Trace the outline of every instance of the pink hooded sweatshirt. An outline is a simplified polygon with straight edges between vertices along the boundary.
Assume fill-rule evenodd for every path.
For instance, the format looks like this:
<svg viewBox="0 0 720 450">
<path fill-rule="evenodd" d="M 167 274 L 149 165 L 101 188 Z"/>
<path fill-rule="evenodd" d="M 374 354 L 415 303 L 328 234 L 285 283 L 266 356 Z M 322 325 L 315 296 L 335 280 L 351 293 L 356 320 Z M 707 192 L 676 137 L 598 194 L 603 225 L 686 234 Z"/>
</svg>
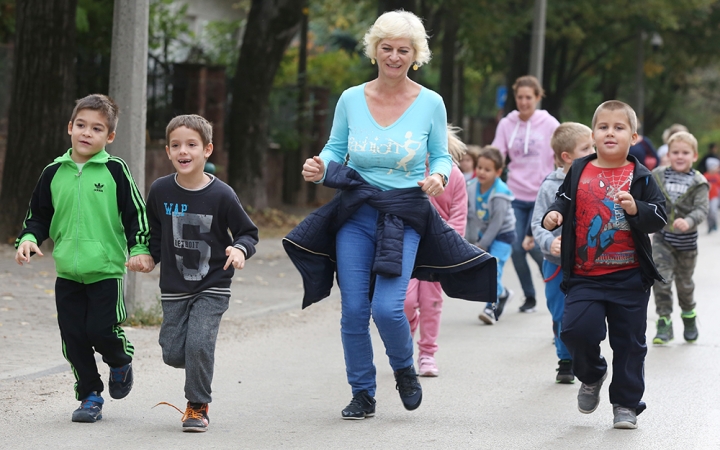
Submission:
<svg viewBox="0 0 720 450">
<path fill-rule="evenodd" d="M 540 187 L 546 176 L 554 170 L 554 154 L 550 144 L 551 137 L 555 129 L 559 126 L 559 122 L 545 110 L 536 110 L 527 122 L 519 118 L 519 112 L 515 109 L 499 122 L 492 145 L 498 148 L 504 156 L 509 156 L 511 160 L 508 166 L 508 177 L 507 184 L 517 200 L 534 202 Z"/>
</svg>

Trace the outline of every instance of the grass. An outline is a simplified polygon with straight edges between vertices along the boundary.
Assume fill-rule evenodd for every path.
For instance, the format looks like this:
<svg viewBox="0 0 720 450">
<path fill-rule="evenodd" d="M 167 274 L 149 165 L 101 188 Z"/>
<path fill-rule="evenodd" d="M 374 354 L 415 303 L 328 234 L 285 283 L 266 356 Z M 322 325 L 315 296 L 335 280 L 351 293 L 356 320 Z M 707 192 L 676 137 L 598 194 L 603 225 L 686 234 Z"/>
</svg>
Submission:
<svg viewBox="0 0 720 450">
<path fill-rule="evenodd" d="M 128 316 L 123 325 L 135 327 L 150 326 L 157 326 L 161 324 L 163 319 L 162 312 L 162 306 L 160 298 L 156 296 L 156 300 L 154 304 L 146 307 L 141 304 L 136 305 L 133 312 Z"/>
<path fill-rule="evenodd" d="M 281 210 L 273 208 L 267 208 L 259 210 L 247 206 L 247 212 L 259 230 L 260 239 L 275 238 L 285 237 L 293 228 L 299 224 L 303 217 L 287 213 Z"/>
</svg>

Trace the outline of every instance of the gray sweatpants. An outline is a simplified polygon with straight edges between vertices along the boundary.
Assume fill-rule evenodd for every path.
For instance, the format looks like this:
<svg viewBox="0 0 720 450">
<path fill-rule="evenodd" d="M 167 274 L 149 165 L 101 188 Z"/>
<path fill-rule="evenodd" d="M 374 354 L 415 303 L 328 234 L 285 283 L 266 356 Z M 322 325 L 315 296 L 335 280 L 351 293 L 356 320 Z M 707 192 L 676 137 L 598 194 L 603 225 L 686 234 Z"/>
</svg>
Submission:
<svg viewBox="0 0 720 450">
<path fill-rule="evenodd" d="M 163 359 L 165 363 L 173 367 L 185 369 L 185 395 L 187 400 L 194 403 L 211 403 L 211 386 L 213 375 L 216 340 L 222 315 L 229 307 L 229 296 L 211 295 L 201 293 L 190 299 L 182 300 L 162 301 L 163 320 L 159 335 L 159 343 L 162 349 Z"/>
<path fill-rule="evenodd" d="M 652 248 L 653 258 L 658 271 L 669 283 L 665 284 L 659 281 L 655 281 L 653 288 L 656 306 L 656 313 L 660 316 L 669 317 L 673 310 L 672 282 L 674 281 L 677 292 L 678 301 L 682 312 L 688 313 L 694 310 L 696 306 L 694 298 L 694 286 L 693 276 L 697 260 L 698 250 L 679 251 L 666 242 L 659 233 L 653 236 Z"/>
</svg>

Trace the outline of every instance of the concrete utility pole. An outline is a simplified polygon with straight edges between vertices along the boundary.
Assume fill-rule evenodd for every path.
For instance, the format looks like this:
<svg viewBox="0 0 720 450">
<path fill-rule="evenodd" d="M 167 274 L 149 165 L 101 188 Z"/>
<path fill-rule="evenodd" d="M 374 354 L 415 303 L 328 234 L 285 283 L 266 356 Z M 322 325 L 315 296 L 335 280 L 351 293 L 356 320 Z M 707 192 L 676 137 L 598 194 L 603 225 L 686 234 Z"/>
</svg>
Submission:
<svg viewBox="0 0 720 450">
<path fill-rule="evenodd" d="M 644 47 L 645 33 L 641 31 L 638 34 L 636 44 L 637 45 L 636 49 L 637 53 L 636 58 L 636 71 L 635 76 L 636 90 L 635 109 L 639 125 L 642 125 L 644 121 L 644 113 L 645 91 L 644 82 L 645 78 L 644 73 L 644 62 L 645 58 L 644 53 Z"/>
<path fill-rule="evenodd" d="M 146 98 L 149 12 L 149 0 L 115 0 L 113 23 L 109 88 L 109 94 L 120 107 L 120 115 L 116 138 L 109 151 L 113 154 L 125 160 L 141 193 L 145 195 Z M 128 314 L 131 314 L 142 299 L 141 286 L 137 279 L 137 273 L 129 272 L 125 278 L 125 297 Z"/>
<path fill-rule="evenodd" d="M 534 7 L 534 15 L 531 45 L 530 68 L 530 74 L 536 77 L 542 86 L 543 82 L 543 73 L 544 51 L 545 42 L 546 16 L 547 0 L 535 0 Z"/>
<path fill-rule="evenodd" d="M 530 74 L 537 78 L 541 86 L 543 85 L 544 51 L 545 41 L 546 19 L 546 14 L 547 0 L 535 0 L 534 7 L 534 14 L 531 44 L 530 69 Z M 537 104 L 537 108 L 540 108 L 542 104 L 542 98 Z"/>
</svg>

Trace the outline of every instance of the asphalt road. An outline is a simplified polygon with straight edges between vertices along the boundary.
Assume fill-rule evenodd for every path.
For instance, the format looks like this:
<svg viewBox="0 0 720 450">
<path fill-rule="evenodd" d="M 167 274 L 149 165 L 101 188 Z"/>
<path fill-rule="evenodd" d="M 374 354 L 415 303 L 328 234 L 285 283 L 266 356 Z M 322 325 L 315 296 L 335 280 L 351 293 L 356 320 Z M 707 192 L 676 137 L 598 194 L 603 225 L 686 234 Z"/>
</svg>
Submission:
<svg viewBox="0 0 720 450">
<path fill-rule="evenodd" d="M 720 304 L 716 301 L 720 287 L 717 258 L 720 248 L 720 235 L 701 236 L 699 261 L 696 277 L 700 340 L 692 345 L 682 342 L 679 312 L 674 313 L 676 340 L 666 347 L 650 346 L 646 364 L 646 401 L 649 407 L 638 419 L 638 430 L 614 430 L 606 383 L 599 409 L 589 416 L 578 413 L 575 400 L 579 386 L 554 384 L 556 360 L 552 339 L 551 318 L 541 300 L 537 313 L 525 314 L 517 312 L 522 296 L 511 265 L 504 280 L 515 293 L 498 325 L 484 326 L 477 318 L 481 305 L 454 299 L 445 300 L 437 359 L 441 375 L 436 379 L 423 378 L 424 397 L 422 406 L 413 413 L 403 410 L 381 340 L 372 324 L 378 378 L 377 417 L 359 421 L 343 421 L 339 413 L 352 397 L 345 376 L 339 329 L 339 296 L 336 288 L 330 298 L 301 312 L 302 289 L 298 275 L 285 256 L 278 239 L 261 241 L 257 254 L 235 278 L 230 310 L 225 314 L 218 339 L 209 432 L 200 434 L 181 433 L 180 413 L 167 406 L 151 407 L 162 400 L 184 408 L 184 372 L 163 365 L 155 327 L 126 330 L 136 348 L 134 389 L 126 399 L 116 401 L 106 396 L 102 420 L 94 424 L 71 423 L 71 413 L 77 406 L 72 390 L 73 378 L 61 353 L 53 299 L 54 271 L 50 256 L 21 268 L 14 263 L 10 246 L 0 247 L 0 448 L 190 448 L 307 449 L 361 448 L 575 449 L 579 448 L 720 449 Z M 143 276 L 145 302 L 152 302 L 158 294 L 156 273 Z M 649 341 L 654 335 L 654 306 L 651 298 L 648 327 Z M 603 342 L 604 355 L 612 357 L 607 342 Z M 537 273 L 536 287 L 542 293 L 542 282 Z M 107 378 L 107 367 L 100 362 L 101 373 Z"/>
</svg>

